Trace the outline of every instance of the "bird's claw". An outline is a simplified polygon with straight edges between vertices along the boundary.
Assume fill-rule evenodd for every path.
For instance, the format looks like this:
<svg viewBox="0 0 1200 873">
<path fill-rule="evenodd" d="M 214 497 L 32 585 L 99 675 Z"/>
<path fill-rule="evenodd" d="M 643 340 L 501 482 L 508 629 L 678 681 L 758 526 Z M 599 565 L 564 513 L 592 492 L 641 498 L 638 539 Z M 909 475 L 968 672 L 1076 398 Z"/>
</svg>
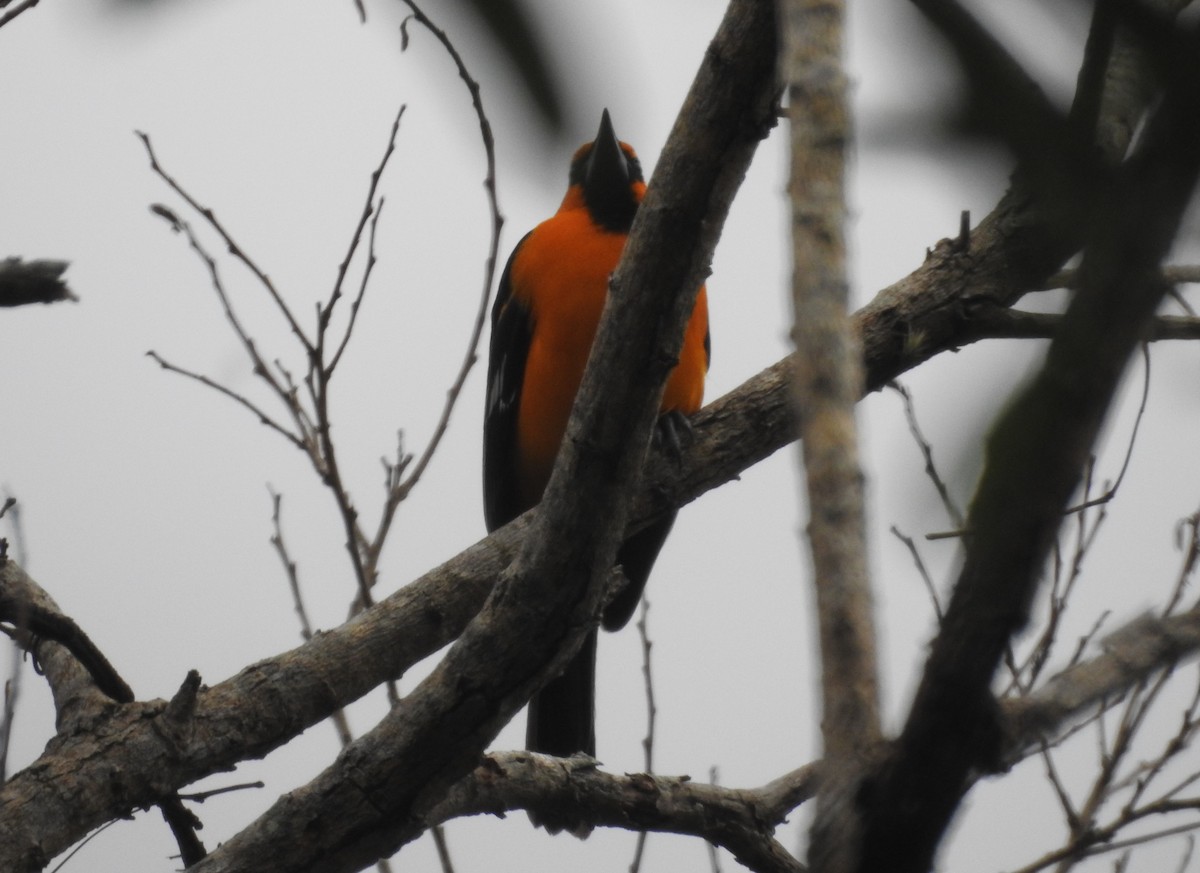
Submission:
<svg viewBox="0 0 1200 873">
<path fill-rule="evenodd" d="M 680 459 L 684 448 L 693 444 L 695 440 L 695 430 L 689 418 L 679 410 L 668 410 L 659 417 L 653 432 L 653 443 L 655 447 L 663 451 L 676 461 Z"/>
</svg>

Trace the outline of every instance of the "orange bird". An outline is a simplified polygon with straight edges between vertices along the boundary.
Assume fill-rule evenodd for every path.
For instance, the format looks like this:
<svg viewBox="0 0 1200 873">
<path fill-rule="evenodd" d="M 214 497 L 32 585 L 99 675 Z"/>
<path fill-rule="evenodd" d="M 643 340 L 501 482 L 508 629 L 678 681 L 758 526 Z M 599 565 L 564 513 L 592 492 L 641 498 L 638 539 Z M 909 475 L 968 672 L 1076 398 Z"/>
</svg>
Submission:
<svg viewBox="0 0 1200 873">
<path fill-rule="evenodd" d="M 646 191 L 640 163 L 632 147 L 618 140 L 606 109 L 596 139 L 577 150 L 570 166 L 568 190 L 556 214 L 533 229 L 518 243 L 502 274 L 493 310 L 484 431 L 484 509 L 488 531 L 496 530 L 540 501 L 552 470 L 597 329 L 612 272 L 616 269 L 637 209 Z M 581 752 L 594 756 L 594 678 L 597 635 L 592 632 L 571 664 L 529 701 L 527 749 L 560 756 Z M 678 361 L 667 381 L 661 407 L 660 430 L 700 408 L 710 349 L 705 289 L 701 286 Z M 616 557 L 629 583 L 606 608 L 601 621 L 606 630 L 617 630 L 629 622 L 653 564 L 674 521 L 673 514 L 625 540 Z"/>
</svg>

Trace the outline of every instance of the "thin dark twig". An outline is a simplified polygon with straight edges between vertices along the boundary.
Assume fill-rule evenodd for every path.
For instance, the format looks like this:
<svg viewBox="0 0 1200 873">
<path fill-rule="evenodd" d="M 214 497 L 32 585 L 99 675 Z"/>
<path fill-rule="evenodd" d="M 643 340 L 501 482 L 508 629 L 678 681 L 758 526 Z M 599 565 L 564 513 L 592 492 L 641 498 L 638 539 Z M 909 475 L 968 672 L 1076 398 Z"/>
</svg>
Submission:
<svg viewBox="0 0 1200 873">
<path fill-rule="evenodd" d="M 641 598 L 639 617 L 636 624 L 642 651 L 642 670 L 646 702 L 647 725 L 646 734 L 642 741 L 644 756 L 644 769 L 646 773 L 653 773 L 654 746 L 657 711 L 654 689 L 651 657 L 653 644 L 648 633 L 648 613 L 651 605 L 644 591 Z M 630 873 L 639 873 L 647 839 L 647 831 L 639 831 L 636 843 L 634 856 L 630 865 Z"/>
<path fill-rule="evenodd" d="M 1169 265 L 1161 268 L 1159 275 L 1168 283 L 1172 285 L 1200 283 L 1200 265 Z M 1079 274 L 1078 269 L 1067 269 L 1054 274 L 1045 281 L 1038 290 L 1048 290 L 1065 289 L 1078 290 Z"/>
<path fill-rule="evenodd" d="M 312 639 L 314 632 L 299 584 L 297 563 L 292 559 L 283 537 L 281 514 L 282 496 L 268 486 L 273 508 L 272 515 L 273 532 L 270 541 L 281 561 L 288 579 L 296 613 L 301 624 L 301 635 L 306 642 Z M 353 741 L 353 734 L 344 709 L 338 709 L 331 717 L 340 743 L 344 749 Z"/>
<path fill-rule="evenodd" d="M 500 234 L 504 220 L 499 210 L 496 192 L 496 165 L 494 139 L 490 123 L 483 109 L 479 84 L 470 75 L 462 58 L 445 33 L 433 23 L 413 0 L 402 0 L 412 11 L 413 17 L 438 39 L 455 63 L 460 77 L 470 92 L 485 151 L 487 168 L 484 183 L 492 219 L 492 229 L 479 305 L 468 343 L 468 347 L 458 374 L 447 395 L 441 416 L 426 449 L 422 452 L 404 486 L 409 491 L 421 477 L 448 426 L 450 416 L 467 377 L 477 358 L 477 350 L 485 322 L 498 256 Z"/>
<path fill-rule="evenodd" d="M 104 831 L 121 820 L 119 819 L 112 819 L 98 827 L 77 843 L 49 873 L 59 873 L 75 855 L 85 847 L 90 841 L 98 836 Z"/>
<path fill-rule="evenodd" d="M 0 17 L 0 27 L 2 27 L 24 12 L 38 5 L 41 0 L 25 0 Z"/>
<path fill-rule="evenodd" d="M 1186 847 L 1183 853 L 1179 864 L 1176 873 L 1186 873 L 1190 865 L 1190 861 L 1195 849 L 1195 839 L 1194 835 L 1189 834 L 1186 840 Z"/>
<path fill-rule="evenodd" d="M 437 824 L 431 828 L 433 838 L 443 873 L 454 873 L 454 868 L 445 834 L 443 825 Z"/>
<path fill-rule="evenodd" d="M 1137 437 L 1147 406 L 1150 386 L 1151 368 L 1151 363 L 1148 344 L 1143 343 L 1141 348 L 1144 365 L 1142 392 L 1140 402 L 1130 434 L 1122 464 L 1115 482 L 1099 497 L 1072 507 L 1066 510 L 1067 513 L 1077 512 L 1086 508 L 1110 502 L 1115 496 L 1125 476 L 1130 464 Z"/>
<path fill-rule="evenodd" d="M 1090 457 L 1085 467 L 1083 483 L 1084 502 L 1076 516 L 1075 544 L 1067 568 L 1062 567 L 1058 544 L 1054 551 L 1056 561 L 1054 577 L 1049 599 L 1050 609 L 1046 624 L 1022 666 L 1024 688 L 1031 688 L 1037 681 L 1053 653 L 1059 630 L 1068 610 L 1072 594 L 1082 574 L 1085 560 L 1107 516 L 1105 502 L 1087 500 L 1093 488 L 1095 457 Z M 1090 524 L 1088 511 L 1089 507 L 1099 507 Z M 1115 496 L 1116 491 L 1110 488 L 1110 493 Z"/>
<path fill-rule="evenodd" d="M 718 848 L 712 841 L 706 841 L 705 844 L 708 852 L 710 863 L 710 868 L 713 873 L 722 873 Z M 714 764 L 709 771 L 709 783 L 715 785 L 718 781 L 718 769 Z"/>
<path fill-rule="evenodd" d="M 654 748 L 656 731 L 657 709 L 652 670 L 652 652 L 653 644 L 648 633 L 648 617 L 650 602 L 643 591 L 637 628 L 642 651 L 642 669 L 646 702 L 647 730 L 642 742 L 644 753 L 644 767 L 646 773 L 654 773 Z"/>
<path fill-rule="evenodd" d="M 366 291 L 370 274 L 375 262 L 374 251 L 374 227 L 383 204 L 382 197 L 376 205 L 376 195 L 384 172 L 394 152 L 401 121 L 406 110 L 406 105 L 401 104 L 391 127 L 384 153 L 371 176 L 363 208 L 351 238 L 346 254 L 340 264 L 333 288 L 328 302 L 318 310 L 318 349 L 323 352 L 325 345 L 325 335 L 338 300 L 342 297 L 342 288 L 352 260 L 360 245 L 368 222 L 372 225 L 369 237 L 368 257 L 356 297 L 352 304 L 351 315 L 333 358 L 323 367 L 325 379 L 332 375 L 352 334 L 358 312 Z M 319 353 L 318 358 L 323 360 L 324 355 Z"/>
<path fill-rule="evenodd" d="M 368 256 L 360 286 L 346 330 L 331 362 L 326 363 L 327 333 L 333 311 L 342 294 L 342 288 L 350 263 L 361 242 L 369 220 L 378 215 L 375 198 L 379 183 L 394 151 L 400 122 L 406 108 L 402 104 L 393 122 L 383 156 L 372 174 L 364 207 L 355 226 L 346 255 L 342 261 L 328 302 L 317 306 L 317 341 L 309 356 L 309 369 L 304 381 L 315 412 L 317 441 L 322 462 L 320 470 L 323 480 L 334 496 L 346 535 L 346 547 L 354 569 L 358 590 L 354 608 L 365 608 L 373 604 L 372 590 L 377 577 L 377 551 L 373 550 L 359 522 L 358 512 L 342 478 L 332 431 L 332 419 L 330 411 L 330 387 L 335 367 L 351 336 L 375 260 L 374 249 L 376 222 L 370 221 Z M 388 515 L 386 504 L 383 515 Z"/>
<path fill-rule="evenodd" d="M 1079 826 L 1079 816 L 1075 809 L 1068 792 L 1059 775 L 1053 759 L 1050 747 L 1042 741 L 1040 752 L 1045 768 L 1046 776 L 1054 791 L 1068 826 L 1071 831 L 1077 830 Z"/>
<path fill-rule="evenodd" d="M 1196 717 L 1197 709 L 1200 704 L 1200 684 L 1198 684 L 1189 705 L 1182 713 L 1180 726 L 1175 735 L 1168 740 L 1160 754 L 1153 760 L 1136 769 L 1130 778 L 1133 782 L 1133 788 L 1122 812 L 1126 814 L 1132 813 L 1137 807 L 1139 802 L 1170 761 L 1187 747 L 1197 726 Z M 1177 786 L 1163 796 L 1159 800 L 1169 800 L 1183 788 Z"/>
<path fill-rule="evenodd" d="M 1184 552 L 1184 558 L 1170 598 L 1163 611 L 1164 615 L 1170 614 L 1178 605 L 1200 559 L 1200 510 L 1180 522 L 1177 528 L 1177 542 Z M 1188 532 L 1186 544 L 1181 541 L 1185 528 Z"/>
<path fill-rule="evenodd" d="M 918 420 L 912 395 L 905 386 L 893 380 L 887 386 L 901 396 L 909 431 L 922 454 L 925 464 L 926 475 L 935 488 L 943 505 L 955 528 L 961 530 L 965 524 L 964 515 L 951 495 L 946 484 L 939 474 L 933 458 L 932 446 L 924 436 Z"/>
<path fill-rule="evenodd" d="M 181 799 L 200 804 L 213 797 L 234 792 L 251 789 L 261 789 L 265 787 L 265 783 L 261 781 L 252 781 L 254 782 L 239 783 L 209 790 L 197 792 L 180 794 Z"/>
<path fill-rule="evenodd" d="M 229 253 L 251 272 L 267 292 L 287 322 L 292 332 L 310 355 L 315 351 L 314 345 L 304 332 L 269 277 L 248 255 L 233 238 L 211 209 L 202 205 L 169 174 L 160 164 L 154 151 L 148 134 L 137 130 L 137 135 L 142 141 L 151 163 L 151 169 L 157 175 L 194 210 L 203 217 L 208 224 L 221 238 Z"/>
<path fill-rule="evenodd" d="M 1194 318 L 1197 316 L 1197 312 L 1178 288 L 1173 286 L 1168 290 L 1168 294 L 1180 307 L 1189 317 Z"/>
<path fill-rule="evenodd" d="M 0 591 L 0 622 L 12 623 L 17 631 L 39 640 L 51 640 L 65 647 L 90 674 L 97 687 L 112 699 L 122 703 L 132 702 L 135 698 L 132 690 L 86 633 L 69 617 L 21 599 L 14 598 Z"/>
<path fill-rule="evenodd" d="M 1082 859 L 1094 857 L 1143 845 L 1160 840 L 1166 837 L 1188 833 L 1200 829 L 1200 820 L 1185 824 L 1155 831 L 1127 839 L 1108 842 L 1099 842 L 1078 853 L 1078 858 Z M 1045 863 L 1038 863 L 1022 869 L 1016 873 L 1032 873 L 1043 868 L 1060 859 L 1060 853 L 1054 853 L 1056 857 Z"/>
<path fill-rule="evenodd" d="M 10 653 L 12 657 L 12 675 L 4 684 L 3 716 L 0 720 L 0 787 L 7 781 L 7 759 L 13 726 L 15 722 L 16 704 L 19 697 L 21 671 L 20 648 L 14 641 L 10 648 Z"/>
<path fill-rule="evenodd" d="M 7 759 L 13 728 L 15 723 L 16 705 L 20 695 L 22 671 L 22 648 L 19 641 L 14 636 L 9 647 L 11 659 L 11 674 L 4 687 L 3 715 L 0 719 L 0 787 L 7 781 Z M 0 519 L 10 510 L 13 510 L 9 516 L 13 537 L 15 541 L 16 561 L 24 566 L 23 530 L 21 524 L 21 515 L 18 503 L 15 497 L 8 495 L 0 508 Z M 3 564 L 6 541 L 0 541 L 0 564 Z"/>
<path fill-rule="evenodd" d="M 301 625 L 302 639 L 306 642 L 311 640 L 314 632 L 300 588 L 296 563 L 291 557 L 283 537 L 281 516 L 282 496 L 268 485 L 268 489 L 272 502 L 272 519 L 273 531 L 270 541 L 284 567 L 293 599 L 294 607 Z"/>
<path fill-rule="evenodd" d="M 305 417 L 301 412 L 297 396 L 280 383 L 258 351 L 256 343 L 242 324 L 233 307 L 220 273 L 216 260 L 200 242 L 189 223 L 161 204 L 153 204 L 150 211 L 167 221 L 174 232 L 184 234 L 190 247 L 206 268 L 214 291 L 217 295 L 227 320 L 251 361 L 253 373 L 263 379 L 284 404 L 297 427 L 297 433 L 290 436 L 289 440 L 312 456 L 310 446 L 314 445 L 310 431 L 305 429 Z M 201 382 L 220 391 L 248 408 L 265 424 L 288 436 L 289 432 L 273 421 L 254 405 L 234 392 L 197 376 Z M 147 149 L 151 148 L 148 135 L 140 134 Z M 163 360 L 154 353 L 149 353 L 163 366 Z M 155 171 L 163 178 L 165 172 L 160 168 Z M 158 165 L 151 152 L 152 167 Z M 184 375 L 188 373 L 174 369 Z"/>
<path fill-rule="evenodd" d="M 1104 610 L 1095 621 L 1089 631 L 1083 635 L 1078 639 L 1076 647 L 1067 665 L 1068 668 L 1075 665 L 1081 661 L 1084 653 L 1091 642 L 1101 630 L 1111 614 L 1111 610 Z"/>
<path fill-rule="evenodd" d="M 935 611 L 939 624 L 941 623 L 943 616 L 942 606 L 933 581 L 921 557 L 914 540 L 903 533 L 896 525 L 892 525 L 889 531 L 907 547 L 925 586 Z"/>
<path fill-rule="evenodd" d="M 307 453 L 308 447 L 302 439 L 275 420 L 267 413 L 243 395 L 200 373 L 186 369 L 165 359 L 154 350 L 146 352 L 146 356 L 151 358 L 163 369 L 197 382 L 227 397 L 247 409 L 264 425 L 278 433 L 298 448 Z"/>
</svg>

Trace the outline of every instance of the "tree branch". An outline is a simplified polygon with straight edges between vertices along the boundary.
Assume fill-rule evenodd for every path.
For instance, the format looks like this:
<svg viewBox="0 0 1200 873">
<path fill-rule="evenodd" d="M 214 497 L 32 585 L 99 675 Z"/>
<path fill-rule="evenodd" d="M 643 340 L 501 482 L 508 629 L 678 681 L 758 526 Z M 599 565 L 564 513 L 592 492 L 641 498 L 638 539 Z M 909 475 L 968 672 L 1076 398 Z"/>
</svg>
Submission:
<svg viewBox="0 0 1200 873">
<path fill-rule="evenodd" d="M 412 665 L 456 637 L 478 609 L 520 545 L 532 519 L 527 515 L 435 569 L 357 618 L 295 650 L 260 662 L 198 695 L 189 734 L 169 744 L 156 726 L 163 703 L 133 704 L 113 712 L 89 747 L 54 743 L 35 764 L 13 777 L 0 793 L 0 869 L 29 870 L 41 852 L 55 853 L 101 823 L 147 804 L 176 787 L 265 754 L 389 678 L 398 678 Z M 998 305 L 1015 300 L 1070 253 L 1069 239 L 1045 231 L 1048 221 L 1035 196 L 1016 190 L 971 234 L 969 253 L 943 241 L 917 271 L 884 291 L 854 317 L 863 339 L 868 391 L 957 344 L 979 303 Z M 705 409 L 696 417 L 697 439 L 677 464 L 652 460 L 632 516 L 633 524 L 645 523 L 669 507 L 685 503 L 728 480 L 796 437 L 789 390 L 790 357 L 774 365 Z M 1138 113 L 1127 108 L 1126 123 Z"/>
<path fill-rule="evenodd" d="M 967 521 L 970 537 L 963 567 L 924 672 L 905 728 L 866 802 L 863 870 L 927 871 L 943 831 L 967 787 L 970 770 L 994 766 L 999 754 L 994 702 L 987 688 L 1012 634 L 1023 627 L 1043 564 L 1128 358 L 1167 287 L 1155 274 L 1176 232 L 1200 168 L 1200 121 L 1193 109 L 1200 96 L 1200 67 L 1194 54 L 1200 46 L 1200 31 L 1179 32 L 1176 44 L 1166 40 L 1159 49 L 1172 60 L 1172 78 L 1136 155 L 1086 199 L 1096 204 L 1082 267 L 1083 288 L 1071 305 L 1040 374 L 1002 416 L 988 441 L 986 467 Z"/>
<path fill-rule="evenodd" d="M 611 293 L 558 462 L 528 537 L 480 612 L 428 678 L 311 784 L 293 792 L 195 868 L 200 873 L 270 865 L 274 870 L 350 871 L 392 852 L 425 830 L 424 815 L 454 783 L 474 767 L 485 745 L 542 683 L 568 660 L 597 619 L 624 524 L 625 508 L 641 467 L 660 396 L 730 202 L 762 134 L 773 117 L 773 19 L 771 5 L 760 0 L 734 1 L 708 54 L 656 170 L 611 284 Z"/>
<path fill-rule="evenodd" d="M 980 312 L 974 317 L 964 334 L 964 344 L 985 339 L 1050 339 L 1057 335 L 1063 323 L 1063 315 L 1048 313 L 1038 313 L 1009 309 L 988 309 Z M 1200 318 L 1180 316 L 1158 316 L 1151 320 L 1147 339 L 1152 341 L 1175 340 L 1200 340 Z"/>
<path fill-rule="evenodd" d="M 77 297 L 70 291 L 62 277 L 69 265 L 67 261 L 47 260 L 24 261 L 14 256 L 0 260 L 0 307 L 14 307 L 34 303 L 51 303 L 65 300 L 78 301 Z M 28 6 L 13 10 L 9 15 L 14 16 Z"/>
<path fill-rule="evenodd" d="M 860 820 L 851 812 L 863 766 L 881 741 L 874 615 L 867 563 L 866 520 L 863 479 L 858 453 L 855 406 L 862 392 L 862 352 L 847 312 L 849 286 L 846 270 L 846 151 L 850 136 L 843 57 L 844 4 L 827 0 L 791 0 L 782 4 L 781 65 L 787 85 L 791 141 L 791 162 L 793 339 L 798 350 L 794 385 L 809 516 L 807 530 L 811 551 L 821 655 L 822 729 L 824 756 L 833 775 L 820 794 L 808 858 L 817 869 L 830 872 L 851 870 L 858 853 Z"/>
<path fill-rule="evenodd" d="M 527 752 L 490 752 L 473 772 L 450 789 L 444 800 L 429 812 L 428 822 L 439 822 L 470 815 L 486 814 L 499 815 L 516 810 L 548 810 L 560 814 L 564 808 L 593 825 L 691 835 L 710 840 L 734 854 L 740 862 L 752 871 L 800 871 L 804 869 L 772 836 L 774 829 L 798 806 L 815 795 L 825 769 L 819 764 L 805 765 L 757 789 L 735 789 L 695 782 L 686 777 L 666 777 L 642 773 L 618 775 L 603 772 L 589 758 L 556 759 Z"/>
</svg>

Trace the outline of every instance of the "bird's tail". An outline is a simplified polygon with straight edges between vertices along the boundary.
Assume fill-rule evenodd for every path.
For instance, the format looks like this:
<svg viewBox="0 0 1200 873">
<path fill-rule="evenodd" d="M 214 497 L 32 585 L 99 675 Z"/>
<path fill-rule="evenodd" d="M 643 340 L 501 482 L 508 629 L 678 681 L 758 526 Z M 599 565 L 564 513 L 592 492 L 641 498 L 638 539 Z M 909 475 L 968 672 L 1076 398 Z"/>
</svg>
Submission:
<svg viewBox="0 0 1200 873">
<path fill-rule="evenodd" d="M 579 651 L 560 676 L 552 680 L 531 698 L 528 707 L 526 746 L 529 750 L 563 758 L 581 752 L 591 756 L 595 755 L 594 697 L 597 632 L 592 630 L 584 641 Z"/>
<path fill-rule="evenodd" d="M 528 707 L 526 746 L 529 750 L 564 758 L 579 753 L 595 757 L 594 696 L 597 632 L 593 630 L 584 641 L 580 650 L 561 675 L 550 682 L 531 698 Z M 566 831 L 582 839 L 589 835 L 592 828 L 565 812 L 553 814 L 529 811 L 530 822 L 552 834 Z"/>
</svg>

